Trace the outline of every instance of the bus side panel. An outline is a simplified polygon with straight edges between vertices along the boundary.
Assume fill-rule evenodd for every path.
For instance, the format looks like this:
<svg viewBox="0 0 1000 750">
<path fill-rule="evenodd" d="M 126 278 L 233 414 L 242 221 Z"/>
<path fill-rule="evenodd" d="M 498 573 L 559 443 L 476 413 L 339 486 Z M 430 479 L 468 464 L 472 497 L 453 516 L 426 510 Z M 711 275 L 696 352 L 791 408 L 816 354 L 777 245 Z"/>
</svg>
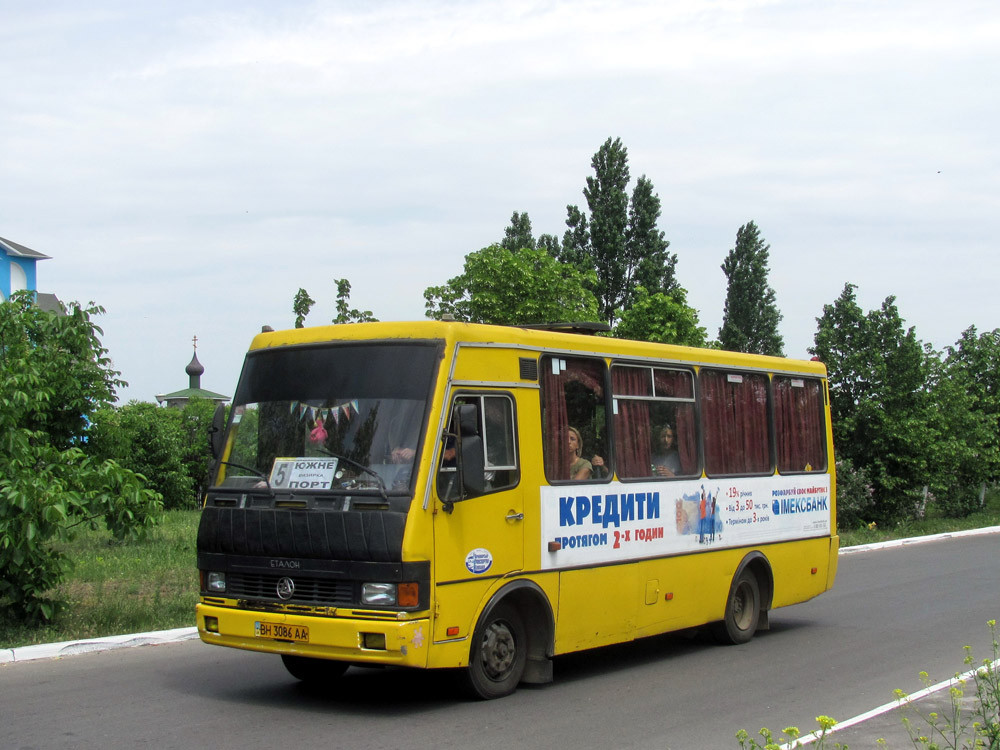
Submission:
<svg viewBox="0 0 1000 750">
<path fill-rule="evenodd" d="M 832 589 L 834 584 L 838 568 L 839 558 L 839 535 L 834 535 L 830 541 L 830 563 L 828 571 L 827 590 Z"/>
<path fill-rule="evenodd" d="M 555 644 L 555 653 L 560 654 L 631 640 L 634 636 L 637 608 L 638 564 L 626 564 L 560 572 L 559 602 Z"/>
<path fill-rule="evenodd" d="M 828 590 L 836 573 L 837 539 L 821 538 L 749 548 L 741 548 L 643 561 L 638 563 L 562 572 L 556 653 L 564 653 L 701 625 L 722 619 L 733 578 L 743 559 L 754 550 L 761 552 L 770 564 L 774 581 L 773 608 L 806 601 Z"/>
<path fill-rule="evenodd" d="M 463 666 L 467 664 L 469 652 L 469 641 L 476 622 L 473 614 L 478 612 L 491 590 L 497 587 L 496 579 L 484 579 L 436 586 L 435 591 L 435 614 L 433 630 L 432 666 L 440 667 Z M 451 649 L 441 649 L 441 644 L 453 642 L 460 639 L 463 644 L 459 652 L 462 656 L 459 663 L 440 663 L 444 657 L 443 652 Z"/>
<path fill-rule="evenodd" d="M 647 636 L 702 624 L 722 617 L 733 571 L 742 557 L 743 551 L 721 551 L 706 554 L 682 556 L 646 561 L 641 566 L 637 636 Z"/>
<path fill-rule="evenodd" d="M 780 544 L 762 548 L 762 552 L 768 557 L 774 575 L 774 594 L 772 608 L 782 607 L 812 599 L 827 590 L 835 572 L 837 557 L 836 544 L 831 542 L 831 537 L 820 538 Z"/>
</svg>

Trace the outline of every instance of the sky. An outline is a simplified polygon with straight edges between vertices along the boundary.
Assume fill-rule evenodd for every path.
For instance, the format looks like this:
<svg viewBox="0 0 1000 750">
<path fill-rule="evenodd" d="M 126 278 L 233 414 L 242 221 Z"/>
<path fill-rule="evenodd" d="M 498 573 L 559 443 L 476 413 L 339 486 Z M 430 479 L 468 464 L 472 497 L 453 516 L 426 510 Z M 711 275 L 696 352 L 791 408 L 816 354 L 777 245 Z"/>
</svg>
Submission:
<svg viewBox="0 0 1000 750">
<path fill-rule="evenodd" d="M 972 324 L 982 331 L 1000 327 L 1000 252 L 1000 5 L 993 0 L 747 0 L 624 2 L 553 1 L 281 2 L 90 0 L 86 3 L 0 0 L 0 235 L 52 257 L 38 264 L 38 289 L 65 300 L 100 304 L 104 345 L 128 386 L 118 393 L 122 402 L 185 388 L 194 335 L 205 388 L 231 396 L 250 340 L 263 326 L 292 327 L 292 300 L 300 287 L 317 300 L 306 325 L 329 323 L 335 314 L 336 278 L 351 280 L 351 304 L 384 320 L 424 320 L 423 290 L 461 273 L 464 256 L 500 240 L 513 212 L 528 212 L 535 233 L 563 234 L 568 204 L 587 208 L 582 192 L 594 153 L 608 137 L 619 137 L 628 150 L 631 175 L 649 177 L 662 203 L 660 226 L 678 258 L 677 276 L 712 339 L 718 335 L 727 290 L 722 265 L 740 226 L 753 219 L 770 248 L 770 282 L 776 293 L 787 356 L 807 357 L 821 312 L 852 282 L 863 310 L 878 308 L 890 294 L 919 339 L 941 350 Z"/>
</svg>

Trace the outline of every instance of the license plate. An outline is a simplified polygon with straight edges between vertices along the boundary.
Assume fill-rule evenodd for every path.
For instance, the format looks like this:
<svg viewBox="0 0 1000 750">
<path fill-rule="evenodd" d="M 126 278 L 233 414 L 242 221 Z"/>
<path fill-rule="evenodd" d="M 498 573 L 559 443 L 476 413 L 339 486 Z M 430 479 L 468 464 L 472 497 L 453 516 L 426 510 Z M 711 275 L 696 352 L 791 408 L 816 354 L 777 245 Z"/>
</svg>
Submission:
<svg viewBox="0 0 1000 750">
<path fill-rule="evenodd" d="M 297 642 L 308 643 L 309 639 L 309 634 L 308 627 L 304 626 L 292 626 L 280 623 L 274 623 L 263 621 L 257 621 L 254 628 L 256 637 Z"/>
</svg>

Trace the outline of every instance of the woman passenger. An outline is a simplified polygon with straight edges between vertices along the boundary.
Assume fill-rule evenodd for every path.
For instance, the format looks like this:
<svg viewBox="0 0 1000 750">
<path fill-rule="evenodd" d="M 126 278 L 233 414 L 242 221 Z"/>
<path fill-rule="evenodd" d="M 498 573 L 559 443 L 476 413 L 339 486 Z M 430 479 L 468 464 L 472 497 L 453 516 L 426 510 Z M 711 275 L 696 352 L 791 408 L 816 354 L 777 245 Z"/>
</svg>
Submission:
<svg viewBox="0 0 1000 750">
<path fill-rule="evenodd" d="M 583 448 L 582 439 L 578 430 L 571 426 L 568 429 L 568 443 L 567 447 L 569 455 L 570 465 L 569 479 L 577 481 L 591 479 L 593 472 L 593 468 L 591 462 L 581 457 Z"/>
</svg>

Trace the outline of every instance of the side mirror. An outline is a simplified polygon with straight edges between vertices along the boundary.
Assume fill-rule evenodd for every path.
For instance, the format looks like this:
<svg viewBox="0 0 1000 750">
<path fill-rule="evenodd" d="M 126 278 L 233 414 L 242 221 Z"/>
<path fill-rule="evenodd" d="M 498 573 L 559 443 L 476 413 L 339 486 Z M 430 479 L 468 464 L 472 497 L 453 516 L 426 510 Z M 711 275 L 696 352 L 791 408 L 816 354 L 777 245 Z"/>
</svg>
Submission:
<svg viewBox="0 0 1000 750">
<path fill-rule="evenodd" d="M 459 470 L 461 474 L 462 485 L 466 492 L 477 494 L 481 494 L 486 490 L 485 473 L 485 458 L 482 438 L 479 434 L 478 411 L 475 405 L 469 404 L 463 404 L 458 407 L 459 437 Z"/>
<path fill-rule="evenodd" d="M 484 454 L 482 439 L 477 435 L 463 438 L 461 444 L 461 473 L 463 486 L 466 492 L 478 495 L 484 493 L 486 488 Z"/>
<path fill-rule="evenodd" d="M 224 434 L 226 415 L 226 408 L 223 403 L 217 404 L 209 431 L 209 442 L 212 455 L 217 461 L 221 457 L 224 446 Z"/>
</svg>

